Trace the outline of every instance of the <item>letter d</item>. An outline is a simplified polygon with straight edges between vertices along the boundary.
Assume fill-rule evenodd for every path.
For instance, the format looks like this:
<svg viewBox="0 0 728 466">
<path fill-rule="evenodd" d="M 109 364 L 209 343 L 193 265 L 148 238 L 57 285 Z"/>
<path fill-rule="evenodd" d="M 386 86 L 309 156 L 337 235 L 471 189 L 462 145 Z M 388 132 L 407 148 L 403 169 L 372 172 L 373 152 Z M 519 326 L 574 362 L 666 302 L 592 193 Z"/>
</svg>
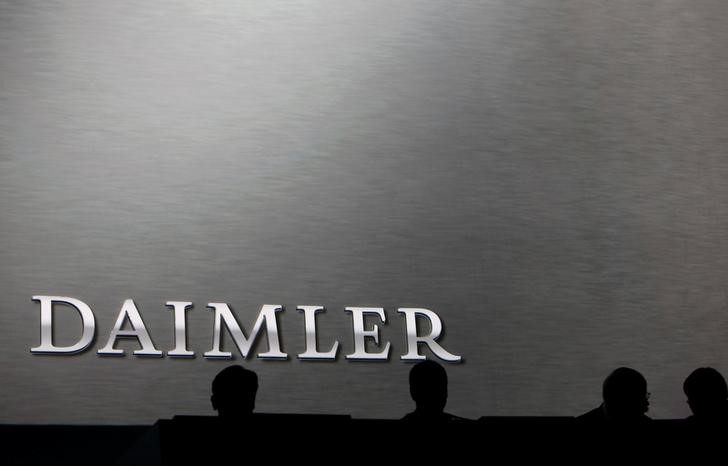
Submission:
<svg viewBox="0 0 728 466">
<path fill-rule="evenodd" d="M 31 353 L 38 354 L 72 354 L 84 351 L 93 342 L 95 334 L 95 320 L 93 312 L 87 304 L 75 298 L 54 296 L 33 296 L 32 300 L 41 302 L 41 343 L 39 347 L 31 348 Z M 71 346 L 58 347 L 53 345 L 53 306 L 54 302 L 65 304 L 72 306 L 81 316 L 83 329 L 81 337 L 77 343 Z"/>
</svg>

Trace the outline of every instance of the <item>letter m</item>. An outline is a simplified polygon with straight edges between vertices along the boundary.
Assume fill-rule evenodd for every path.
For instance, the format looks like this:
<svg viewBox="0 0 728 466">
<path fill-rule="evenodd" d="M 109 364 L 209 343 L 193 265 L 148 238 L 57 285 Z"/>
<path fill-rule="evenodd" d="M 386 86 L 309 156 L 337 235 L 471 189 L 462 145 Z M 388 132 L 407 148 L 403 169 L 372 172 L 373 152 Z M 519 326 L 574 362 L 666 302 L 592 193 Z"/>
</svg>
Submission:
<svg viewBox="0 0 728 466">
<path fill-rule="evenodd" d="M 243 331 L 230 308 L 226 303 L 209 303 L 207 307 L 214 311 L 213 348 L 209 351 L 204 353 L 204 357 L 209 358 L 232 359 L 232 353 L 221 350 L 221 335 L 223 322 L 227 328 L 243 358 L 247 358 L 261 330 L 265 326 L 268 344 L 268 351 L 264 353 L 259 353 L 258 357 L 264 359 L 288 359 L 288 354 L 282 353 L 277 323 L 277 312 L 283 311 L 283 307 L 279 305 L 264 305 L 259 313 L 249 337 L 246 337 Z"/>
</svg>

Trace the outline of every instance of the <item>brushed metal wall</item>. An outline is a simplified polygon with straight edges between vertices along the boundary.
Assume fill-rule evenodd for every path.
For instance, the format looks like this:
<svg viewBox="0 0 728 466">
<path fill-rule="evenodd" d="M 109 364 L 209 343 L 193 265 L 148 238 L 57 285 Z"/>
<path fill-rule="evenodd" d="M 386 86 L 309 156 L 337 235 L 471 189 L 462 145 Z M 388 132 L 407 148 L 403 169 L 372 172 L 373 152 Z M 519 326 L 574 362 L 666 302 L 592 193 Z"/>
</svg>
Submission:
<svg viewBox="0 0 728 466">
<path fill-rule="evenodd" d="M 209 381 L 226 363 L 200 357 L 211 345 L 212 317 L 205 303 L 228 301 L 247 327 L 263 304 L 285 304 L 282 329 L 285 350 L 294 355 L 303 350 L 303 323 L 294 306 L 319 303 L 329 309 L 320 319 L 322 345 L 339 338 L 344 355 L 352 350 L 351 326 L 344 306 L 384 306 L 390 318 L 381 335 L 393 344 L 392 362 L 379 364 L 248 361 L 260 377 L 259 411 L 349 413 L 361 417 L 398 417 L 412 409 L 406 382 L 409 366 L 397 360 L 405 350 L 403 323 L 395 307 L 427 307 L 439 313 L 448 329 L 442 345 L 465 358 L 465 364 L 450 366 L 450 411 L 461 416 L 579 414 L 599 403 L 601 381 L 617 364 L 634 366 L 648 377 L 654 418 L 688 415 L 680 384 L 693 368 L 708 364 L 728 373 L 728 182 L 728 47 L 728 3 L 720 0 L 493 0 L 478 2 L 429 1 L 90 1 L 47 2 L 1 0 L 0 11 L 0 422 L 142 423 L 177 414 L 209 414 Z M 125 298 L 134 298 L 159 349 L 173 348 L 172 314 L 163 306 L 167 300 L 190 300 L 189 338 L 196 360 L 96 357 Z M 97 339 L 92 351 L 69 357 L 33 356 L 29 350 L 39 342 L 39 306 L 30 299 L 37 294 L 69 295 L 86 301 L 97 315 Z M 57 341 L 69 342 L 79 334 L 77 317 L 59 312 Z"/>
</svg>

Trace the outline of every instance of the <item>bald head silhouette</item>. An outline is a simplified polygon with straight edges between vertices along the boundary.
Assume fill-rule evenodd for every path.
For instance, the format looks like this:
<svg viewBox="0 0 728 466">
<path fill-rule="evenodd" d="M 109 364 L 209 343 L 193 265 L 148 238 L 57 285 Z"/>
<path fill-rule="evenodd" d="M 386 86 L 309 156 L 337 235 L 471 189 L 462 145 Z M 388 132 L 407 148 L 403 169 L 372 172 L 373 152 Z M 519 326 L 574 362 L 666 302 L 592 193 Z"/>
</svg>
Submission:
<svg viewBox="0 0 728 466">
<path fill-rule="evenodd" d="M 728 387 L 724 378 L 716 369 L 709 367 L 701 367 L 692 372 L 685 381 L 683 387 L 689 405 L 696 420 L 710 420 L 725 419 L 728 414 Z"/>
<path fill-rule="evenodd" d="M 256 373 L 246 369 L 239 365 L 234 365 L 226 368 L 217 374 L 212 383 L 212 393 L 211 400 L 212 406 L 218 413 L 219 417 L 227 419 L 239 418 L 250 415 L 253 411 L 255 407 L 255 402 L 258 386 L 258 378 Z"/>
<path fill-rule="evenodd" d="M 646 379 L 636 370 L 626 367 L 620 367 L 612 372 L 605 380 L 603 384 L 603 392 L 604 410 L 607 418 L 614 420 L 620 420 L 627 421 L 641 418 L 648 410 L 649 405 Z"/>
<path fill-rule="evenodd" d="M 409 375 L 410 393 L 416 405 L 416 412 L 423 415 L 430 416 L 437 416 L 442 415 L 448 398 L 448 378 L 445 370 L 438 362 L 427 360 L 419 363 L 412 367 Z"/>
</svg>

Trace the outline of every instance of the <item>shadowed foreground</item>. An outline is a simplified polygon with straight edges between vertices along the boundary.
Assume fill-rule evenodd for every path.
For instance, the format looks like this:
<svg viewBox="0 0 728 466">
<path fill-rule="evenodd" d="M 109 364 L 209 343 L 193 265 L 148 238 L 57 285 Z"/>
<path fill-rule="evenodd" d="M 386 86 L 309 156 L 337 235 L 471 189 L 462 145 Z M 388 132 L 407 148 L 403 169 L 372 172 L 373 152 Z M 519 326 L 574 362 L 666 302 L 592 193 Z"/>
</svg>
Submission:
<svg viewBox="0 0 728 466">
<path fill-rule="evenodd" d="M 0 425 L 3 448 L 3 464 L 16 465 L 52 464 L 57 465 L 194 465 L 241 464 L 246 461 L 292 459 L 318 461 L 338 461 L 445 460 L 461 463 L 471 458 L 484 462 L 505 457 L 512 459 L 550 459 L 568 462 L 596 462 L 621 459 L 664 461 L 678 459 L 694 461 L 718 452 L 727 431 L 724 426 L 699 426 L 687 420 L 655 420 L 645 425 L 627 427 L 585 425 L 572 417 L 484 417 L 476 421 L 458 420 L 430 423 L 393 420 L 356 419 L 339 415 L 252 414 L 243 422 L 229 422 L 218 417 L 177 416 L 170 420 L 160 420 L 152 426 L 38 426 Z"/>
</svg>

